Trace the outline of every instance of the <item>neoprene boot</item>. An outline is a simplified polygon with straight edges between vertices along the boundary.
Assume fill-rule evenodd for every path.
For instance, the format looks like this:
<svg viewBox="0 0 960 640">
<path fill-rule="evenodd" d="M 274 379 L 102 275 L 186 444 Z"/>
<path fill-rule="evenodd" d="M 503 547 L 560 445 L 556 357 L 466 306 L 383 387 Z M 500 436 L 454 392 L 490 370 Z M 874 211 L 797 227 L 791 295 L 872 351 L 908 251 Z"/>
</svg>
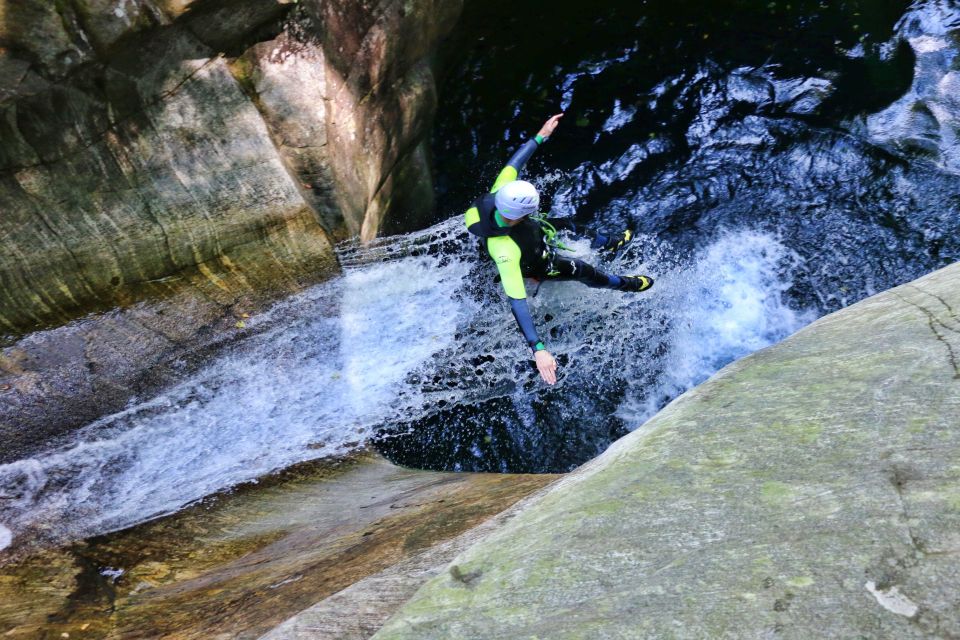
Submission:
<svg viewBox="0 0 960 640">
<path fill-rule="evenodd" d="M 637 292 L 645 291 L 653 286 L 653 279 L 647 276 L 640 275 L 638 276 L 632 275 L 626 276 L 622 275 L 618 276 L 622 281 L 621 286 L 617 288 L 622 291 Z"/>
</svg>

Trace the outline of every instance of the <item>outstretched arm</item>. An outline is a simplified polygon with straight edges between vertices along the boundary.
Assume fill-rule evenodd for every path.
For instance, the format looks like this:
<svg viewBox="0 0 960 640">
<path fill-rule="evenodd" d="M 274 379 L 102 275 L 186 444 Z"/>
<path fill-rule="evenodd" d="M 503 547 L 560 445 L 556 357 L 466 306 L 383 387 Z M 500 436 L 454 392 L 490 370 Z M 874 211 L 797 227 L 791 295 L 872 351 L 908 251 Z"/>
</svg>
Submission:
<svg viewBox="0 0 960 640">
<path fill-rule="evenodd" d="M 546 350 L 545 346 L 539 339 L 529 309 L 526 299 L 517 299 L 511 298 L 510 301 L 513 314 L 525 337 L 533 350 L 535 361 L 539 372 L 543 380 L 551 385 L 556 384 L 556 361 L 550 352 Z"/>
<path fill-rule="evenodd" d="M 505 184 L 518 179 L 520 173 L 536 150 L 556 129 L 563 114 L 562 113 L 550 117 L 541 128 L 535 138 L 529 140 L 517 150 L 499 174 L 495 182 L 491 188 L 490 193 L 495 193 Z M 468 229 L 480 220 L 479 212 L 476 207 L 472 207 L 465 213 L 465 223 Z"/>
<path fill-rule="evenodd" d="M 504 184 L 516 180 L 526 164 L 539 146 L 555 131 L 563 114 L 562 113 L 553 116 L 547 120 L 535 137 L 522 145 L 508 161 L 507 165 L 501 171 L 491 189 L 491 193 L 498 191 Z"/>
<path fill-rule="evenodd" d="M 546 349 L 539 337 L 526 299 L 526 292 L 520 267 L 520 249 L 512 239 L 507 236 L 488 238 L 488 249 L 496 264 L 501 277 L 501 282 L 510 301 L 511 309 L 518 326 L 532 350 L 540 373 L 545 382 L 552 385 L 556 382 L 556 363 L 553 357 Z"/>
</svg>

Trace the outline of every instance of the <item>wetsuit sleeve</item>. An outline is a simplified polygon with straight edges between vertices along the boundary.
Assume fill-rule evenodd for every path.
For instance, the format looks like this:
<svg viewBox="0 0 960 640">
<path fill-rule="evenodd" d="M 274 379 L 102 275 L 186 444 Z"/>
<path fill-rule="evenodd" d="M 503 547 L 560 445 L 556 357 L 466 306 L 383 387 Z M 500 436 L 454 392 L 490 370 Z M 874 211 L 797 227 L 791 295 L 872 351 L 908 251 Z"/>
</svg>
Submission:
<svg viewBox="0 0 960 640">
<path fill-rule="evenodd" d="M 520 266 L 521 250 L 514 240 L 508 236 L 495 236 L 487 239 L 488 251 L 496 264 L 501 278 L 501 282 L 506 293 L 511 299 L 523 299 L 527 297 Z"/>
<path fill-rule="evenodd" d="M 491 189 L 491 193 L 498 191 L 504 184 L 516 180 L 526 164 L 544 139 L 539 136 L 529 140 L 517 150 L 507 163 L 507 166 L 502 169 Z"/>
<path fill-rule="evenodd" d="M 487 239 L 488 250 L 497 265 L 503 287 L 510 300 L 512 312 L 520 329 L 531 348 L 537 351 L 538 344 L 543 348 L 537 333 L 526 299 L 526 292 L 520 267 L 520 260 L 521 252 L 515 241 L 508 236 L 500 236 Z"/>
<path fill-rule="evenodd" d="M 529 345 L 533 351 L 537 351 L 539 346 L 541 350 L 543 346 L 539 339 L 532 317 L 530 313 L 528 304 L 526 299 L 510 299 L 511 307 L 515 319 Z"/>
<path fill-rule="evenodd" d="M 478 208 L 475 205 L 466 211 L 465 216 L 465 225 L 470 232 L 473 233 L 475 232 L 470 228 L 472 227 L 480 222 L 480 217 Z"/>
</svg>

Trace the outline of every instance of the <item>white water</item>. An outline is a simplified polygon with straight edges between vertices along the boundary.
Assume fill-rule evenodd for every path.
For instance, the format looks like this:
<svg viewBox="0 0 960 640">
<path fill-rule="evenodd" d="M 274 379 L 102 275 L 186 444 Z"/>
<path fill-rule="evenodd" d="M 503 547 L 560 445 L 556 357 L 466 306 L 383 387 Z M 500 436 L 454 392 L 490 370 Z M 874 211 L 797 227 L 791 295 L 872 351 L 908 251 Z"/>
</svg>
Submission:
<svg viewBox="0 0 960 640">
<path fill-rule="evenodd" d="M 792 282 L 784 277 L 800 266 L 801 259 L 768 234 L 741 232 L 724 236 L 705 250 L 690 267 L 669 275 L 660 303 L 671 309 L 671 338 L 655 394 L 629 393 L 619 413 L 626 420 L 649 419 L 668 401 L 699 384 L 728 363 L 777 342 L 815 319 L 814 312 L 797 312 L 784 303 L 783 295 Z"/>
<path fill-rule="evenodd" d="M 0 467 L 0 550 L 15 541 L 74 538 L 115 530 L 179 508 L 214 492 L 304 460 L 339 454 L 360 446 L 377 428 L 422 417 L 441 399 L 450 404 L 537 393 L 539 383 L 524 365 L 528 352 L 499 293 L 485 296 L 476 292 L 495 289 L 487 265 L 476 266 L 472 250 L 463 250 L 462 222 L 454 219 L 422 232 L 381 240 L 369 248 L 340 247 L 346 274 L 285 302 L 247 323 L 252 336 L 176 387 L 80 430 L 72 445 Z M 671 258 L 643 239 L 609 270 L 622 273 L 652 273 L 658 280 L 653 292 L 637 296 L 586 288 L 578 283 L 549 283 L 530 301 L 536 316 L 555 316 L 540 328 L 560 327 L 566 332 L 549 343 L 555 354 L 569 356 L 568 369 L 582 375 L 623 375 L 628 387 L 618 415 L 636 428 L 665 401 L 696 384 L 728 362 L 785 337 L 811 318 L 788 309 L 780 295 L 789 285 L 793 259 L 788 251 L 769 235 L 744 231 L 721 237 L 685 266 L 670 270 Z M 482 355 L 496 356 L 482 386 L 461 381 L 462 364 Z M 593 260 L 584 242 L 574 244 L 578 253 Z M 475 272 L 475 292 L 467 283 L 472 268 Z"/>
</svg>

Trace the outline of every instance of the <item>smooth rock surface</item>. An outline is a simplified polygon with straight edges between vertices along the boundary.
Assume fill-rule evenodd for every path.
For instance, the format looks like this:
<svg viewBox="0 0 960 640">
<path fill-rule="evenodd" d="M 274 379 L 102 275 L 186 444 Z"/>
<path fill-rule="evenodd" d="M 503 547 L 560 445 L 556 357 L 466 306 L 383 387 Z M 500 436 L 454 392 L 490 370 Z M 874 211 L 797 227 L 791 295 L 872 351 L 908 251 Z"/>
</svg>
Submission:
<svg viewBox="0 0 960 640">
<path fill-rule="evenodd" d="M 309 272 L 315 253 L 331 254 L 327 234 L 375 236 L 391 214 L 403 217 L 395 226 L 411 225 L 432 208 L 432 198 L 409 199 L 407 190 L 429 194 L 429 173 L 421 148 L 428 133 L 436 103 L 434 81 L 426 58 L 459 15 L 460 2 L 301 2 L 280 1 L 219 0 L 190 11 L 162 12 L 147 1 L 77 3 L 91 18 L 84 22 L 70 10 L 32 1 L 3 4 L 0 40 L 17 46 L 1 55 L 5 73 L 0 102 L 0 200 L 6 213 L 0 225 L 5 241 L 0 251 L 0 332 L 14 336 L 35 328 L 61 324 L 87 312 L 117 306 L 140 294 L 140 286 L 205 265 L 216 275 L 225 269 L 215 261 L 227 255 L 235 273 L 259 270 L 253 256 L 231 256 L 231 250 L 276 236 L 283 226 L 299 223 L 312 242 L 286 258 L 287 268 Z M 61 40 L 114 43 L 83 52 L 85 65 L 74 64 L 63 78 L 54 69 L 66 46 L 51 36 L 42 42 L 22 36 L 32 28 L 61 33 Z M 229 43 L 211 24 L 242 18 Z M 404 170 L 411 162 L 421 170 L 415 177 Z M 77 34 L 62 31 L 74 19 Z"/>
<path fill-rule="evenodd" d="M 371 637 L 427 580 L 445 571 L 449 562 L 460 553 L 500 528 L 524 508 L 527 503 L 538 498 L 535 493 L 479 525 L 452 539 L 435 545 L 376 574 L 364 578 L 292 617 L 263 636 L 259 640 L 364 640 Z M 538 476 L 546 479 L 554 476 Z"/>
<path fill-rule="evenodd" d="M 0 578 L 0 636 L 7 638 L 123 638 L 256 638 L 296 612 L 398 564 L 401 572 L 434 546 L 444 559 L 445 542 L 468 530 L 483 531 L 481 523 L 554 480 L 555 476 L 439 473 L 402 469 L 370 453 L 335 462 L 309 463 L 212 498 L 175 515 L 59 549 L 25 550 L 17 560 L 0 556 Z M 380 599 L 377 626 L 428 576 L 424 576 L 398 600 Z"/>
<path fill-rule="evenodd" d="M 736 362 L 676 401 L 598 458 L 562 480 L 503 527 L 456 558 L 442 575 L 430 581 L 374 636 L 380 640 L 407 638 L 945 638 L 960 634 L 960 263 L 822 318 L 781 343 Z"/>
</svg>

